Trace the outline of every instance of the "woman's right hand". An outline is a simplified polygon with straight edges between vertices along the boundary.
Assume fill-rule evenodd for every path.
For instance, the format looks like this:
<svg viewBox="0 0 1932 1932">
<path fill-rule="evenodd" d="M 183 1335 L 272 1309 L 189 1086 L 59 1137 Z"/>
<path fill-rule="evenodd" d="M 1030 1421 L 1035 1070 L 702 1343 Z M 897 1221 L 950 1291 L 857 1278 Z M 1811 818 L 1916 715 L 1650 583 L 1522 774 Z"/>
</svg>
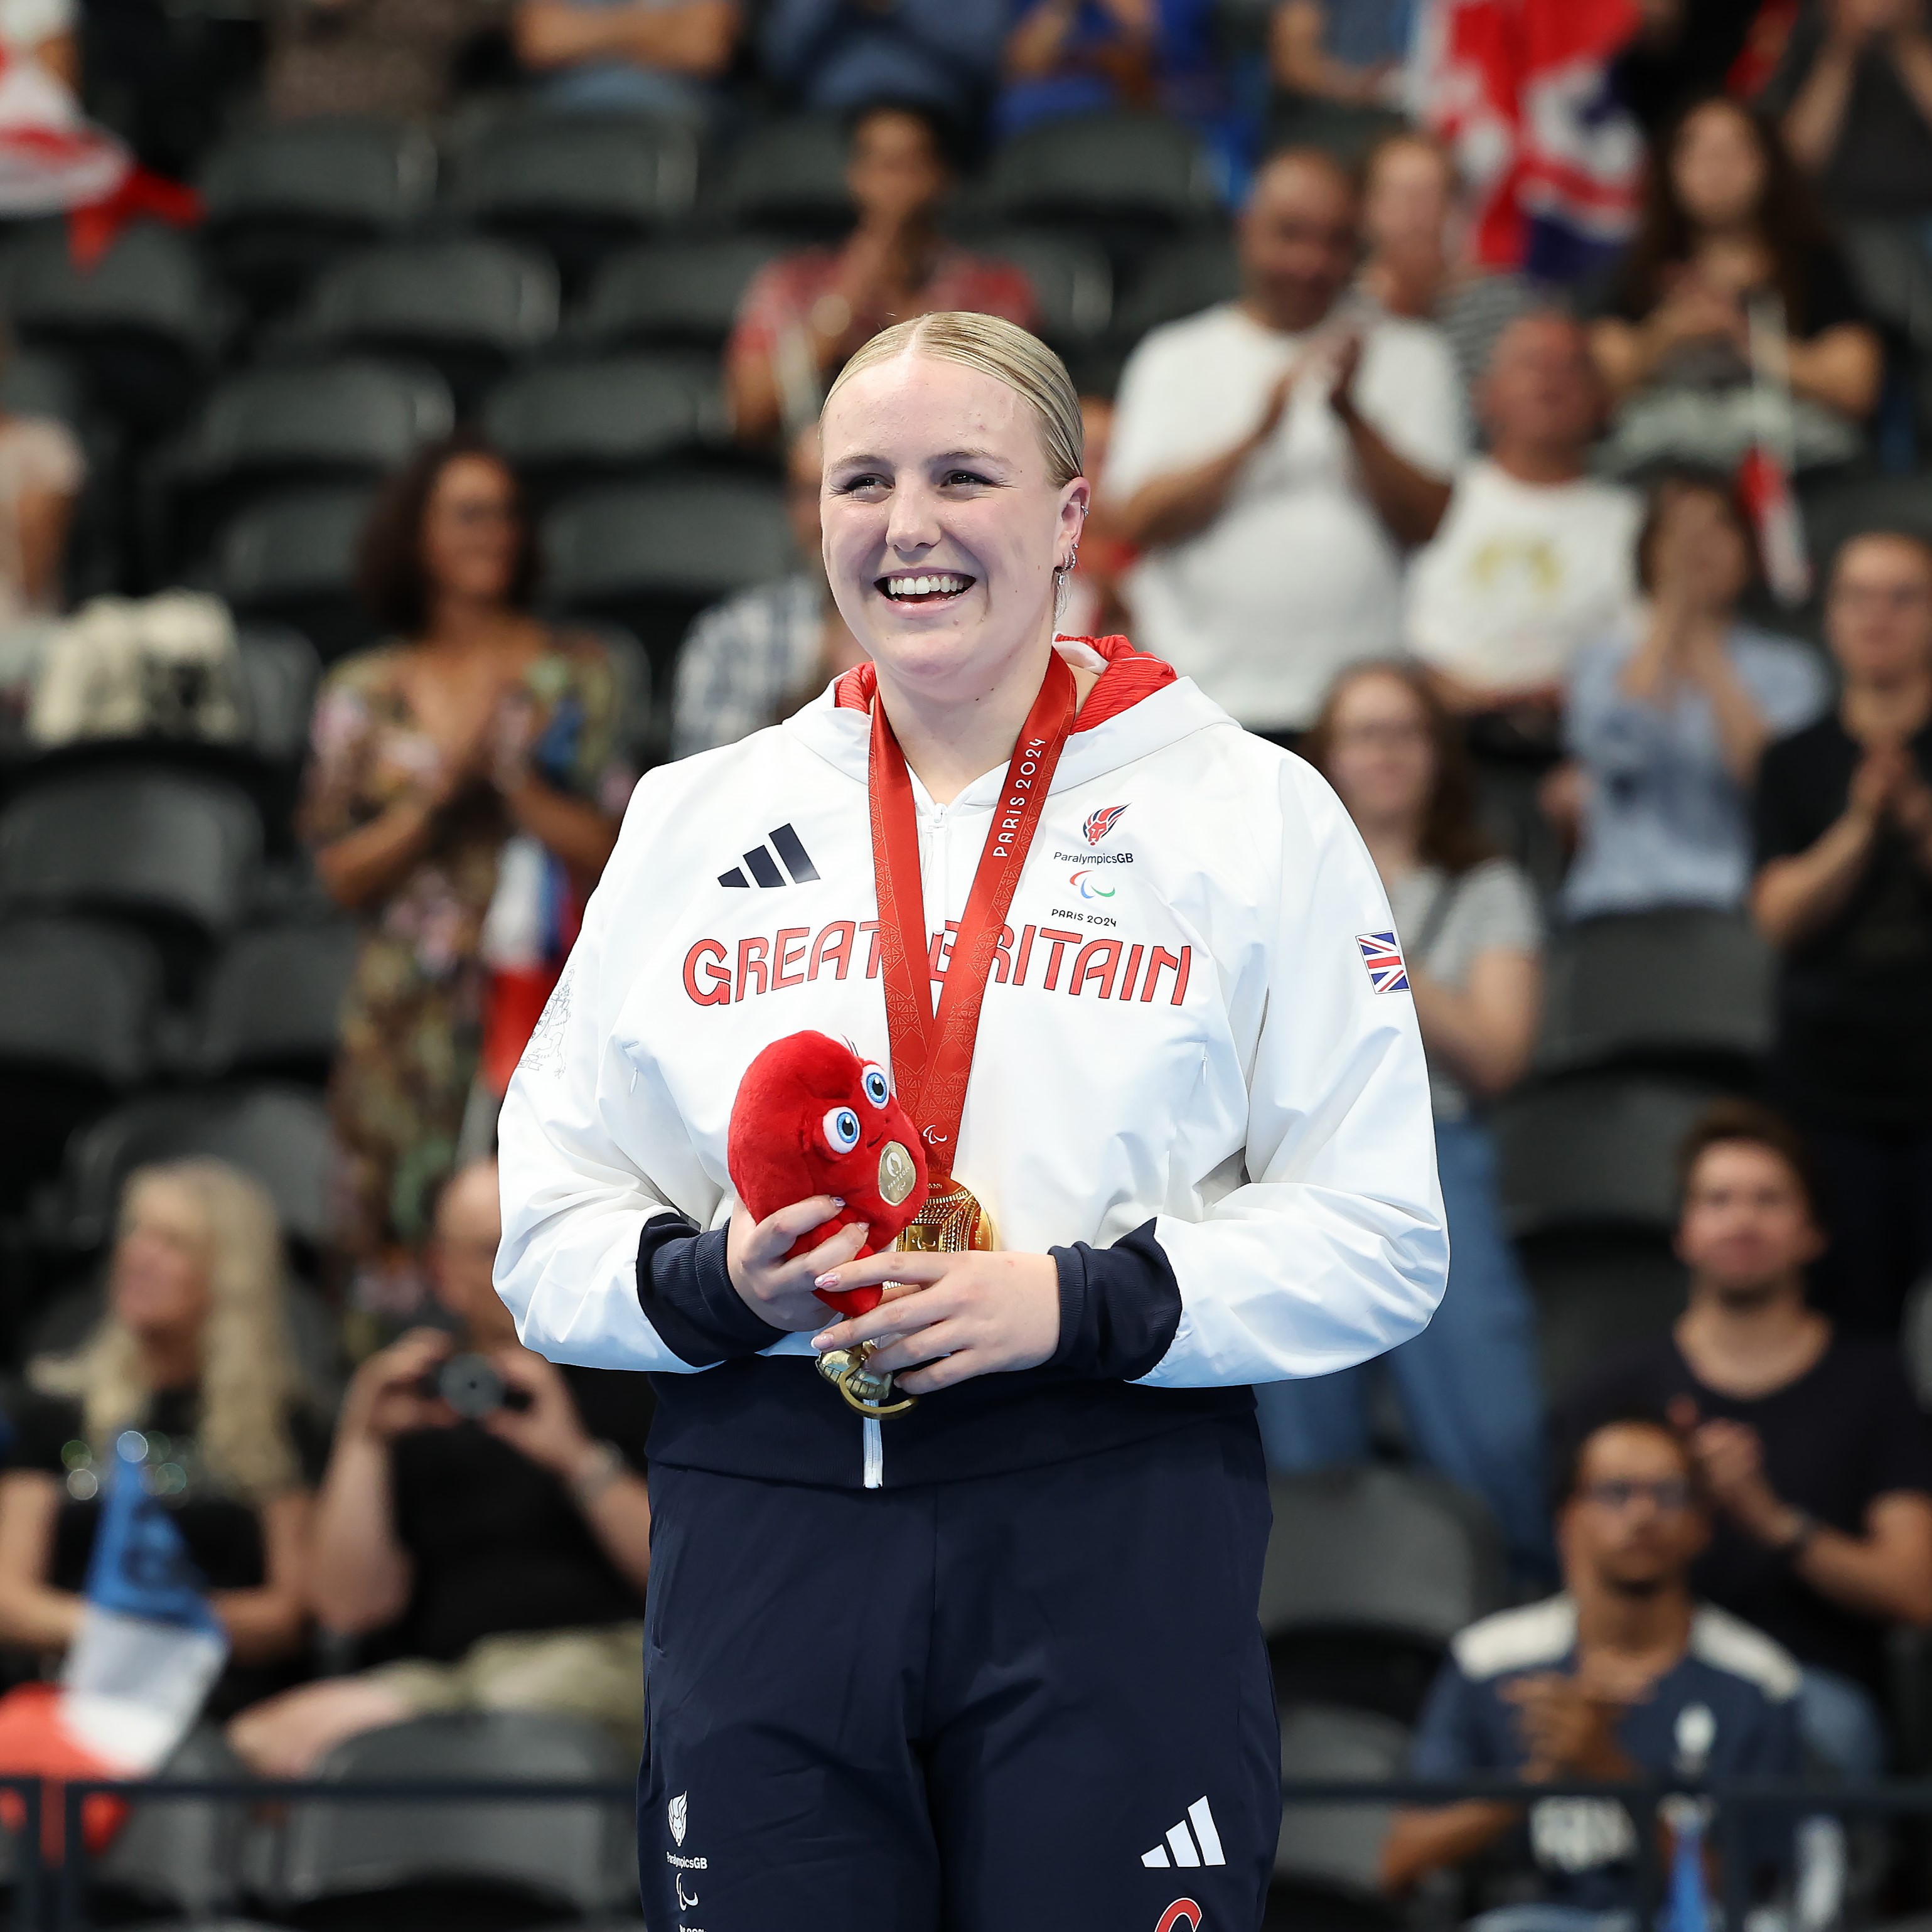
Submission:
<svg viewBox="0 0 1932 1932">
<path fill-rule="evenodd" d="M 344 1398 L 340 1427 L 342 1432 L 386 1444 L 398 1435 L 417 1428 L 450 1426 L 458 1419 L 454 1409 L 439 1396 L 424 1394 L 421 1386 L 424 1377 L 454 1352 L 456 1342 L 448 1333 L 433 1329 L 414 1329 L 363 1362 L 352 1378 Z"/>
<path fill-rule="evenodd" d="M 772 1326 L 789 1331 L 817 1330 L 825 1326 L 828 1306 L 814 1294 L 812 1285 L 817 1276 L 856 1257 L 868 1236 L 867 1225 L 860 1222 L 842 1228 L 815 1248 L 790 1261 L 784 1256 L 797 1239 L 834 1216 L 844 1205 L 836 1196 L 820 1196 L 784 1208 L 757 1222 L 741 1202 L 735 1210 L 728 1232 L 727 1264 L 733 1287 L 753 1312 Z"/>
</svg>

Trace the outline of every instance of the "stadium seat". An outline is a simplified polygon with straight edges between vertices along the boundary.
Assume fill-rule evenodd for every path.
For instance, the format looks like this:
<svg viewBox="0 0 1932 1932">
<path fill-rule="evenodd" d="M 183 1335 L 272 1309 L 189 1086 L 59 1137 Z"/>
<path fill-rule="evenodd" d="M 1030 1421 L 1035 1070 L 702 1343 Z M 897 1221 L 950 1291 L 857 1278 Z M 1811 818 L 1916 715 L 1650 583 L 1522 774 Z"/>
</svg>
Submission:
<svg viewBox="0 0 1932 1932">
<path fill-rule="evenodd" d="M 286 346 L 336 351 L 357 350 L 429 362 L 448 380 L 461 408 L 468 406 L 513 364 L 547 344 L 556 328 L 559 301 L 556 272 L 546 259 L 496 239 L 476 237 L 377 248 L 351 256 L 325 271 L 285 338 Z"/>
<path fill-rule="evenodd" d="M 1040 333 L 1062 353 L 1076 352 L 1105 335 L 1112 318 L 1113 298 L 1112 274 L 1105 253 L 1079 238 L 1023 230 L 1006 230 L 974 242 L 975 252 L 1010 261 L 1024 272 L 1031 284 L 1040 313 Z"/>
<path fill-rule="evenodd" d="M 216 962 L 206 982 L 191 1062 L 196 1073 L 209 1078 L 272 1072 L 318 1079 L 326 1078 L 339 1043 L 340 1015 L 354 965 L 358 943 L 355 925 L 340 919 L 323 924 L 290 925 L 244 932 L 232 940 Z"/>
<path fill-rule="evenodd" d="M 1523 1261 L 1537 1308 L 1541 1388 L 1552 1400 L 1626 1349 L 1665 1333 L 1684 1308 L 1685 1293 L 1684 1273 L 1661 1236 L 1593 1235 L 1532 1241 L 1523 1245 Z"/>
<path fill-rule="evenodd" d="M 1455 1633 L 1504 1600 L 1501 1541 L 1482 1504 L 1432 1475 L 1371 1464 L 1276 1478 L 1270 1486 L 1275 1521 L 1263 1577 L 1258 1613 L 1274 1660 L 1277 1692 L 1285 1703 L 1304 1698 L 1343 1702 L 1411 1722 L 1441 1653 Z"/>
<path fill-rule="evenodd" d="M 1545 1010 L 1536 1066 L 1545 1073 L 1571 1072 L 1622 1064 L 1750 1078 L 1772 1044 L 1774 962 L 1771 952 L 1745 917 L 1687 908 L 1587 920 L 1558 934 L 1548 954 Z"/>
<path fill-rule="evenodd" d="M 572 328 L 576 339 L 607 350 L 638 346 L 715 351 L 726 340 L 746 286 L 759 269 L 784 251 L 784 244 L 772 238 L 740 236 L 650 244 L 614 256 L 600 272 Z"/>
<path fill-rule="evenodd" d="M 724 440 L 723 406 L 715 374 L 700 372 L 683 361 L 633 355 L 536 368 L 510 377 L 488 396 L 482 415 L 484 432 L 510 460 L 539 505 L 548 505 L 564 494 L 597 484 L 632 478 Z"/>
<path fill-rule="evenodd" d="M 1604 1076 L 1562 1082 L 1520 1092 L 1499 1104 L 1493 1120 L 1498 1144 L 1500 1188 L 1508 1227 L 1516 1238 L 1612 1228 L 1667 1234 L 1676 1216 L 1675 1151 L 1697 1115 L 1714 1096 L 1712 1089 L 1692 1083 L 1640 1076 Z"/>
<path fill-rule="evenodd" d="M 19 351 L 0 361 L 0 407 L 9 415 L 50 416 L 79 431 L 87 417 L 85 385 L 71 362 L 56 352 L 44 350 Z"/>
<path fill-rule="evenodd" d="M 306 637 L 293 629 L 265 626 L 244 628 L 238 633 L 238 648 L 249 700 L 250 746 L 258 757 L 270 764 L 292 766 L 300 763 L 307 752 L 310 712 L 322 670 L 319 656 Z"/>
<path fill-rule="evenodd" d="M 248 905 L 262 850 L 262 830 L 252 803 L 235 786 L 197 774 L 130 765 L 66 772 L 38 781 L 0 812 L 0 905 L 9 915 L 23 910 L 95 911 L 223 935 L 238 926 Z"/>
<path fill-rule="evenodd" d="M 248 1808 L 245 1802 L 196 1798 L 136 1802 L 110 1849 L 91 1867 L 87 1900 L 89 1918 L 94 1923 L 124 1922 L 132 1917 L 154 1913 L 198 1916 L 223 1912 L 238 1902 L 240 1848 Z M 193 1730 L 155 1777 L 158 1784 L 248 1779 L 249 1774 L 214 1726 L 204 1724 Z"/>
<path fill-rule="evenodd" d="M 330 1137 L 326 1114 L 319 1096 L 305 1089 L 274 1083 L 227 1089 L 160 1094 L 128 1103 L 82 1130 L 69 1145 L 63 1168 L 64 1238 L 71 1248 L 83 1252 L 98 1249 L 109 1237 L 123 1184 L 133 1169 L 152 1162 L 203 1155 L 228 1161 L 258 1178 L 274 1199 L 286 1234 L 311 1249 L 320 1246 L 326 1232 Z"/>
<path fill-rule="evenodd" d="M 1102 112 L 1048 122 L 1028 129 L 1006 142 L 994 155 L 986 183 L 985 199 L 1009 221 L 1068 228 L 1100 242 L 1118 264 L 1142 259 L 1150 242 L 1214 218 L 1219 205 L 1216 172 L 1211 158 L 1192 132 L 1173 120 L 1155 114 Z"/>
<path fill-rule="evenodd" d="M 1799 497 L 1814 572 L 1821 590 L 1839 548 L 1849 537 L 1874 528 L 1903 530 L 1932 541 L 1932 476 L 1844 476 L 1826 474 L 1814 479 L 1800 478 Z"/>
<path fill-rule="evenodd" d="M 163 965 L 152 945 L 139 934 L 76 920 L 28 919 L 0 922 L 0 1210 L 17 1208 L 35 1184 L 52 1176 L 69 1134 L 147 1078 L 152 1064 L 163 993 Z"/>
<path fill-rule="evenodd" d="M 845 182 L 848 140 L 842 122 L 832 117 L 806 117 L 770 122 L 754 129 L 741 141 L 726 164 L 715 201 L 715 212 L 740 230 L 773 230 L 799 239 L 826 239 L 842 234 L 853 224 L 854 211 Z"/>
<path fill-rule="evenodd" d="M 1130 347 L 1154 328 L 1186 317 L 1215 304 L 1233 298 L 1239 292 L 1239 268 L 1232 238 L 1216 232 L 1171 243 L 1150 256 L 1141 267 L 1116 310 L 1115 334 L 1124 346 Z"/>
<path fill-rule="evenodd" d="M 200 184 L 207 213 L 204 236 L 220 274 L 260 316 L 277 313 L 299 298 L 322 268 L 346 251 L 400 234 L 426 213 L 434 195 L 437 170 L 435 145 L 426 133 L 407 125 L 368 120 L 319 118 L 263 123 L 230 135 L 204 163 Z"/>
<path fill-rule="evenodd" d="M 312 644 L 326 664 L 374 640 L 379 628 L 361 604 L 356 590 L 357 548 L 372 500 L 368 490 L 338 489 L 284 496 L 244 512 L 230 524 L 218 541 L 213 584 L 242 622 L 292 626 Z"/>
<path fill-rule="evenodd" d="M 564 503 L 545 518 L 542 527 L 546 596 L 560 612 L 609 617 L 632 631 L 650 656 L 653 690 L 668 693 L 676 652 L 693 616 L 724 595 L 788 573 L 798 567 L 778 488 L 750 478 L 694 476 L 587 494 Z"/>
<path fill-rule="evenodd" d="M 202 270 L 192 243 L 172 229 L 155 224 L 140 224 L 125 230 L 98 263 L 84 270 L 74 262 L 64 224 L 34 224 L 0 253 L 0 306 L 17 341 L 60 352 L 85 369 L 92 396 L 140 440 L 148 440 L 176 427 L 194 406 L 227 330 L 225 308 Z"/>
<path fill-rule="evenodd" d="M 1313 1702 L 1293 1705 L 1282 1712 L 1282 1766 L 1285 1802 L 1270 1888 L 1268 1924 L 1293 1924 L 1299 1932 L 1357 1932 L 1357 1928 L 1397 1927 L 1404 1920 L 1380 1892 L 1377 1880 L 1380 1854 L 1394 1808 L 1372 1803 L 1296 1802 L 1292 1792 L 1296 1781 L 1372 1783 L 1406 1776 L 1409 1736 L 1405 1726 L 1385 1716 Z"/>
<path fill-rule="evenodd" d="M 698 140 L 694 127 L 685 119 L 641 115 L 613 116 L 568 111 L 518 114 L 498 122 L 458 149 L 448 204 L 467 224 L 548 254 L 568 290 L 575 290 L 611 250 L 676 220 L 690 209 L 698 182 Z"/>
<path fill-rule="evenodd" d="M 290 1807 L 277 1912 L 306 1928 L 392 1932 L 440 1924 L 507 1926 L 616 1910 L 635 1897 L 634 1811 L 628 1796 L 609 1802 L 341 1804 L 308 1800 Z M 634 1761 L 602 1730 L 574 1720 L 525 1713 L 493 1712 L 431 1716 L 363 1734 L 331 1751 L 315 1774 L 328 1780 L 467 1780 L 632 1785 Z"/>
<path fill-rule="evenodd" d="M 318 367 L 262 367 L 230 378 L 209 396 L 188 432 L 154 462 L 148 480 L 150 562 L 159 581 L 200 560 L 228 516 L 270 492 L 301 486 L 374 482 L 403 463 L 421 444 L 447 434 L 454 422 L 454 405 L 447 386 L 433 370 L 352 359 Z"/>
</svg>

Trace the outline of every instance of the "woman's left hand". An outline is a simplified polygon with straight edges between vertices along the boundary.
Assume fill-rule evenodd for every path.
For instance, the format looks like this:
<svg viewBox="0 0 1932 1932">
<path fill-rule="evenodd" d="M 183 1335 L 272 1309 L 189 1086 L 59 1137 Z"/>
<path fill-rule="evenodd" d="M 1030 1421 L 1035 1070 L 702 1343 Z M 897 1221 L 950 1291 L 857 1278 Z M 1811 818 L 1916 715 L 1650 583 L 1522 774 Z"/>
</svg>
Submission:
<svg viewBox="0 0 1932 1932">
<path fill-rule="evenodd" d="M 868 1368 L 896 1374 L 898 1387 L 909 1394 L 925 1395 L 986 1374 L 1035 1367 L 1051 1358 L 1060 1340 L 1058 1267 L 1049 1256 L 999 1252 L 913 1252 L 890 1250 L 842 1265 L 816 1280 L 814 1287 L 832 1292 L 893 1282 L 900 1289 L 865 1316 L 836 1324 L 814 1336 L 813 1346 L 821 1352 L 878 1340 L 883 1344 L 868 1360 Z"/>
</svg>

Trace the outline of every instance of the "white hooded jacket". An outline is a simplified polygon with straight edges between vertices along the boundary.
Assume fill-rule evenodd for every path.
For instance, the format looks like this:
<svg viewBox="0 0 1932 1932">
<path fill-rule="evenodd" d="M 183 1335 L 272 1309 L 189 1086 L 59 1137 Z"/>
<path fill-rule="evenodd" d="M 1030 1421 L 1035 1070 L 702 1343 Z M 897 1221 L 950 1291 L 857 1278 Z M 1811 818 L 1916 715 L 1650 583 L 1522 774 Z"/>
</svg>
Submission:
<svg viewBox="0 0 1932 1932">
<path fill-rule="evenodd" d="M 653 1457 L 740 1474 L 875 1485 L 1028 1466 L 1252 1406 L 1248 1384 L 1339 1370 L 1388 1349 L 1424 1327 L 1442 1293 L 1448 1262 L 1423 1049 L 1380 881 L 1340 802 L 1310 766 L 1242 730 L 1185 679 L 1144 690 L 1157 667 L 1112 640 L 1059 646 L 1077 665 L 1121 662 L 1090 693 L 1060 761 L 986 995 L 953 1171 L 985 1204 L 1006 1248 L 1053 1253 L 1061 1272 L 1062 1345 L 1044 1369 L 979 1378 L 863 1429 L 812 1368 L 807 1335 L 779 1336 L 738 1300 L 724 1271 L 723 1232 L 736 1202 L 724 1160 L 728 1124 L 740 1075 L 773 1039 L 811 1028 L 889 1066 L 866 789 L 870 722 L 859 674 L 850 674 L 783 725 L 652 772 L 641 782 L 568 967 L 513 1081 L 500 1126 L 505 1228 L 496 1281 L 527 1346 L 560 1362 L 654 1372 L 659 1401 Z M 1004 774 L 1000 769 L 940 807 L 913 780 L 934 978 L 943 974 Z"/>
</svg>

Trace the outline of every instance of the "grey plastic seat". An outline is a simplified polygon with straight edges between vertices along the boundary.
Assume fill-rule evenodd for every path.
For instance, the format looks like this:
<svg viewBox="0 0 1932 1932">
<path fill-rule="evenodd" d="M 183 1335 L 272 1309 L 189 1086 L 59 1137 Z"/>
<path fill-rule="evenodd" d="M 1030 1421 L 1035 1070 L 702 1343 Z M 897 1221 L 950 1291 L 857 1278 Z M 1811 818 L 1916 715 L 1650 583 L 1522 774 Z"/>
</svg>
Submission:
<svg viewBox="0 0 1932 1932">
<path fill-rule="evenodd" d="M 1523 1257 L 1537 1310 L 1541 1388 L 1552 1401 L 1623 1352 L 1666 1332 L 1684 1307 L 1684 1271 L 1661 1238 L 1615 1239 L 1593 1234 L 1581 1240 L 1531 1243 Z"/>
<path fill-rule="evenodd" d="M 1035 230 L 1007 230 L 975 243 L 976 253 L 1008 260 L 1027 274 L 1040 312 L 1040 332 L 1052 344 L 1076 350 L 1104 336 L 1112 320 L 1114 278 L 1105 253 L 1077 237 L 1050 235 Z"/>
<path fill-rule="evenodd" d="M 306 752 L 313 703 L 321 674 L 321 662 L 314 647 L 301 632 L 284 627 L 262 626 L 244 628 L 238 633 L 238 649 L 249 701 L 250 743 L 257 755 L 270 764 L 292 764 L 300 761 Z"/>
<path fill-rule="evenodd" d="M 770 236 L 728 236 L 713 239 L 666 241 L 622 251 L 608 261 L 595 280 L 572 331 L 580 340 L 606 348 L 643 346 L 716 350 L 728 335 L 745 290 L 758 270 L 784 252 L 785 244 Z"/>
<path fill-rule="evenodd" d="M 136 1801 L 111 1846 L 91 1870 L 90 1904 L 98 1913 L 105 1900 L 112 1900 L 116 1916 L 125 1918 L 131 1909 L 197 1916 L 225 1912 L 238 1903 L 240 1847 L 247 1808 L 245 1800 L 186 1799 Z M 250 1775 L 215 1727 L 197 1726 L 157 1774 L 159 1783 L 248 1779 Z"/>
<path fill-rule="evenodd" d="M 358 350 L 428 361 L 445 376 L 462 405 L 472 401 L 488 381 L 548 342 L 556 328 L 560 301 L 556 269 L 542 256 L 489 237 L 470 237 L 431 242 L 397 243 L 360 252 L 332 266 L 317 281 L 289 337 L 292 344 L 338 350 Z"/>
<path fill-rule="evenodd" d="M 258 124 L 227 136 L 208 156 L 200 174 L 208 244 L 225 277 L 259 311 L 272 312 L 296 298 L 322 266 L 348 250 L 400 233 L 426 213 L 434 194 L 438 169 L 434 143 L 422 129 L 362 118 L 319 118 Z"/>
<path fill-rule="evenodd" d="M 1219 205 L 1212 160 L 1196 137 L 1180 123 L 1158 115 L 1122 112 L 1076 116 L 1038 124 L 1010 139 L 995 154 L 987 177 L 987 197 L 1010 219 L 1036 222 L 1131 221 L 1144 227 L 1184 228 L 1211 217 Z"/>
<path fill-rule="evenodd" d="M 1157 326 L 1186 317 L 1215 304 L 1232 298 L 1239 291 L 1239 268 L 1232 238 L 1221 232 L 1192 237 L 1170 244 L 1150 256 L 1139 270 L 1117 308 L 1115 334 L 1130 346 Z"/>
<path fill-rule="evenodd" d="M 1258 1613 L 1264 1632 L 1273 1640 L 1304 1632 L 1345 1630 L 1379 1633 L 1441 1647 L 1468 1624 L 1501 1605 L 1504 1582 L 1500 1543 L 1481 1505 L 1432 1474 L 1366 1464 L 1274 1478 L 1270 1486 L 1275 1520 L 1264 1571 Z"/>
<path fill-rule="evenodd" d="M 217 1078 L 269 1069 L 326 1073 L 339 1045 L 340 1011 L 355 964 L 358 938 L 352 922 L 339 919 L 325 923 L 273 927 L 238 934 L 218 959 L 206 983 L 192 1064 L 205 1078 Z"/>
<path fill-rule="evenodd" d="M 1814 481 L 1800 479 L 1800 505 L 1816 578 L 1821 587 L 1839 549 L 1849 538 L 1871 529 L 1902 530 L 1932 541 L 1932 478 L 1922 476 L 1841 478 L 1827 475 Z"/>
<path fill-rule="evenodd" d="M 1508 1228 L 1517 1238 L 1606 1228 L 1666 1234 L 1676 1221 L 1675 1152 L 1697 1117 L 1714 1096 L 1714 1089 L 1686 1082 L 1641 1076 L 1605 1076 L 1565 1082 L 1513 1095 L 1496 1109 L 1494 1122 L 1499 1153 L 1499 1185 Z"/>
<path fill-rule="evenodd" d="M 664 116 L 536 111 L 500 120 L 460 148 L 455 158 L 448 205 L 468 224 L 547 252 L 568 285 L 574 286 L 613 248 L 676 222 L 690 209 L 697 188 L 698 146 L 695 128 L 686 120 Z"/>
<path fill-rule="evenodd" d="M 718 212 L 739 229 L 770 229 L 806 236 L 830 236 L 850 226 L 854 214 L 845 181 L 848 139 L 839 120 L 829 116 L 807 116 L 766 123 L 746 136 L 725 164 L 716 200 Z"/>
<path fill-rule="evenodd" d="M 610 618 L 633 632 L 650 656 L 654 688 L 668 693 L 675 654 L 696 613 L 729 593 L 792 572 L 797 566 L 779 489 L 750 478 L 694 475 L 584 495 L 563 503 L 545 518 L 542 526 L 547 597 L 561 611 Z"/>
<path fill-rule="evenodd" d="M 64 224 L 34 224 L 0 253 L 0 304 L 16 340 L 59 352 L 85 367 L 92 391 L 104 406 L 144 440 L 170 430 L 186 416 L 205 383 L 226 330 L 227 314 L 191 242 L 172 227 L 144 222 L 125 230 L 98 262 L 83 271 L 73 261 Z"/>
<path fill-rule="evenodd" d="M 1381 1851 L 1394 1808 L 1385 1804 L 1298 1803 L 1287 1793 L 1274 1868 L 1275 1885 L 1367 1901 L 1380 1900 L 1378 1874 Z M 1282 1715 L 1282 1770 L 1285 1788 L 1298 1780 L 1370 1783 L 1397 1780 L 1406 1775 L 1410 1736 L 1403 1726 L 1382 1715 L 1313 1703 L 1290 1706 Z"/>
<path fill-rule="evenodd" d="M 152 945 L 140 934 L 78 920 L 28 919 L 0 922 L 0 1203 L 15 1208 L 55 1172 L 68 1135 L 146 1080 L 153 1066 L 163 1000 L 163 964 Z"/>
<path fill-rule="evenodd" d="M 342 488 L 306 491 L 275 497 L 238 515 L 219 539 L 213 572 L 214 585 L 242 622 L 292 626 L 312 644 L 326 663 L 373 640 L 376 626 L 359 603 L 355 588 L 358 548 L 373 499 L 370 490 Z"/>
<path fill-rule="evenodd" d="M 350 358 L 317 367 L 266 367 L 232 376 L 212 392 L 191 427 L 156 466 L 148 484 L 159 526 L 151 535 L 158 568 L 177 568 L 198 560 L 225 517 L 271 490 L 356 482 L 372 484 L 402 464 L 422 444 L 448 433 L 455 418 L 448 385 L 432 369 Z"/>
<path fill-rule="evenodd" d="M 17 351 L 0 362 L 0 406 L 12 415 L 50 416 L 76 430 L 83 426 L 87 415 L 84 387 L 71 363 L 56 352 L 44 350 Z"/>
<path fill-rule="evenodd" d="M 234 928 L 246 908 L 262 851 L 262 829 L 252 802 L 233 786 L 199 774 L 141 766 L 69 772 L 34 784 L 0 812 L 0 903 L 7 908 L 104 911 L 136 920 L 155 916 L 220 935 Z"/>
<path fill-rule="evenodd" d="M 314 1091 L 285 1084 L 266 1083 L 227 1089 L 158 1095 L 129 1103 L 86 1129 L 70 1144 L 64 1166 L 65 1235 L 71 1247 L 86 1252 L 100 1246 L 112 1229 L 122 1186 L 133 1169 L 152 1162 L 199 1155 L 225 1160 L 254 1176 L 270 1193 L 286 1234 L 313 1247 L 320 1245 L 328 1231 L 327 1183 L 331 1160 L 331 1134 L 326 1108 Z"/>
<path fill-rule="evenodd" d="M 1774 957 L 1748 921 L 1742 916 L 1683 909 L 1591 920 L 1562 933 L 1550 950 L 1544 1019 L 1536 1064 L 1544 1072 L 1570 1072 L 1623 1063 L 1690 1070 L 1757 1064 L 1770 1049 L 1773 1023 Z"/>
<path fill-rule="evenodd" d="M 461 1923 L 461 1900 L 484 1894 L 502 1903 L 519 1896 L 537 1907 L 521 1922 L 540 1923 L 544 1910 L 579 1917 L 619 1909 L 635 1896 L 634 1763 L 607 1733 L 580 1720 L 526 1713 L 490 1712 L 432 1716 L 364 1733 L 335 1748 L 316 1768 L 318 1778 L 343 1782 L 422 1779 L 608 1784 L 615 1788 L 610 1802 L 336 1804 L 315 1800 L 292 1806 L 285 1838 L 279 1907 L 303 1924 L 419 1923 Z"/>
<path fill-rule="evenodd" d="M 532 369 L 512 376 L 492 392 L 484 406 L 484 431 L 514 466 L 526 484 L 545 499 L 573 488 L 632 477 L 724 440 L 723 407 L 716 380 L 681 362 L 632 355 Z"/>
</svg>

